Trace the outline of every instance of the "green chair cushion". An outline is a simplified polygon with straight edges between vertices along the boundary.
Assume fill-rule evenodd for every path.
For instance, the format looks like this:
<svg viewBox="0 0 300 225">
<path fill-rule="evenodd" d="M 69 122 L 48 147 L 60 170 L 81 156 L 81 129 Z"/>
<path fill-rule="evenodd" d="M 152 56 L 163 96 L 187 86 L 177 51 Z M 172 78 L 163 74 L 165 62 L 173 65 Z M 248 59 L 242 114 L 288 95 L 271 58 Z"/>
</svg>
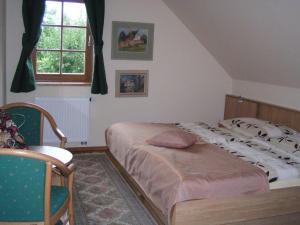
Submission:
<svg viewBox="0 0 300 225">
<path fill-rule="evenodd" d="M 44 206 L 44 196 L 45 174 L 45 162 L 38 160 L 23 157 L 9 156 L 0 156 L 0 221 L 40 221 L 44 214 L 43 210 Z"/>
<path fill-rule="evenodd" d="M 66 187 L 58 186 L 52 186 L 51 189 L 51 215 L 55 214 L 57 211 L 63 204 L 67 198 L 69 193 L 67 188 Z"/>
<path fill-rule="evenodd" d="M 0 221 L 13 222 L 42 221 L 44 220 L 44 196 L 45 174 L 45 162 L 43 161 L 23 157 L 9 156 L 0 156 Z M 56 186 L 51 186 L 51 200 L 50 211 L 52 216 L 63 204 L 68 196 L 68 191 L 66 187 Z"/>
</svg>

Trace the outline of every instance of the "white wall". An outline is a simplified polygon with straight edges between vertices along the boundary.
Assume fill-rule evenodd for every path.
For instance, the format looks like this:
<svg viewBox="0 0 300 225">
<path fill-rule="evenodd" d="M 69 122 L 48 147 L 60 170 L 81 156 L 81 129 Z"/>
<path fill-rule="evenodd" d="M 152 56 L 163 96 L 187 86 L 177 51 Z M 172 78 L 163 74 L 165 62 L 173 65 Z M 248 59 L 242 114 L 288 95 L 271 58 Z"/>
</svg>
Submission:
<svg viewBox="0 0 300 225">
<path fill-rule="evenodd" d="M 300 16 L 299 10 L 300 6 L 300 0 L 190 0 L 186 1 L 180 0 L 162 0 L 170 7 L 195 35 L 199 40 L 219 62 L 233 79 L 253 81 L 298 88 L 300 88 L 300 78 L 299 74 L 300 68 L 300 47 L 299 43 L 300 37 L 300 28 L 299 24 Z"/>
<path fill-rule="evenodd" d="M 232 80 L 223 69 L 194 36 L 167 7 L 161 0 L 107 0 L 106 5 L 106 18 L 104 32 L 104 56 L 109 90 L 109 94 L 104 96 L 92 95 L 93 99 L 91 109 L 90 138 L 87 144 L 91 146 L 105 145 L 104 138 L 104 131 L 110 124 L 120 121 L 161 121 L 165 122 L 178 121 L 200 121 L 214 122 L 222 118 L 224 107 L 224 95 L 232 92 Z M 134 61 L 110 60 L 111 38 L 111 24 L 113 20 L 120 21 L 146 22 L 155 23 L 154 42 L 154 61 Z M 9 0 L 7 4 L 7 43 L 6 47 L 7 53 L 7 87 L 10 87 L 20 53 L 23 28 L 21 13 L 21 0 Z M 115 70 L 119 69 L 149 69 L 149 98 L 114 98 Z M 17 94 L 11 93 L 7 90 L 7 102 L 22 101 L 33 101 L 35 96 L 91 96 L 90 87 L 46 86 L 38 86 L 36 91 L 26 94 Z"/>
<path fill-rule="evenodd" d="M 262 83 L 252 82 L 240 80 L 233 80 L 233 94 L 238 95 L 252 99 L 261 101 L 274 104 L 283 106 L 300 110 L 300 89 L 281 86 L 273 85 Z"/>
<path fill-rule="evenodd" d="M 0 1 L 0 104 L 1 106 L 4 102 L 4 95 L 5 97 L 4 88 L 5 86 L 4 81 L 5 83 L 4 76 L 4 38 L 4 30 L 5 10 L 5 6 L 4 1 Z"/>
</svg>

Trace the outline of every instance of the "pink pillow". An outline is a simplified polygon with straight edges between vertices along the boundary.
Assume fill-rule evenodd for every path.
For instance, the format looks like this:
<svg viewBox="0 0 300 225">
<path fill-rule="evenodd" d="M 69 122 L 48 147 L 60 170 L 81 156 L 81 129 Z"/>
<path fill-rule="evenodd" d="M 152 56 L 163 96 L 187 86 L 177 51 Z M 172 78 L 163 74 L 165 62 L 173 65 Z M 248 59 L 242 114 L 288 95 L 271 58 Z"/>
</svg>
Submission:
<svg viewBox="0 0 300 225">
<path fill-rule="evenodd" d="M 149 144 L 160 147 L 175 148 L 186 148 L 196 143 L 197 140 L 197 136 L 183 131 L 177 130 L 170 130 L 161 133 L 145 141 Z"/>
</svg>

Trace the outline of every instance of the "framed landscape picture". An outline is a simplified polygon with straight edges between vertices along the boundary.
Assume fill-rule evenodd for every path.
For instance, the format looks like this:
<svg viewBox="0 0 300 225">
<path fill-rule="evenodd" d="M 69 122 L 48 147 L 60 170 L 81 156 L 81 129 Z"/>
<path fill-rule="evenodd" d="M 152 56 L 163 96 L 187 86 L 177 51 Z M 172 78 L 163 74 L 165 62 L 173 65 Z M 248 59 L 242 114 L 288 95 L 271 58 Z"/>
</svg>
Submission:
<svg viewBox="0 0 300 225">
<path fill-rule="evenodd" d="M 117 70 L 116 73 L 116 97 L 147 97 L 148 95 L 148 74 L 149 74 L 148 70 Z"/>
<path fill-rule="evenodd" d="M 123 22 L 118 21 L 112 21 L 112 44 L 111 57 L 112 59 L 135 60 L 153 60 L 153 48 L 154 28 L 154 24 L 152 23 Z"/>
</svg>

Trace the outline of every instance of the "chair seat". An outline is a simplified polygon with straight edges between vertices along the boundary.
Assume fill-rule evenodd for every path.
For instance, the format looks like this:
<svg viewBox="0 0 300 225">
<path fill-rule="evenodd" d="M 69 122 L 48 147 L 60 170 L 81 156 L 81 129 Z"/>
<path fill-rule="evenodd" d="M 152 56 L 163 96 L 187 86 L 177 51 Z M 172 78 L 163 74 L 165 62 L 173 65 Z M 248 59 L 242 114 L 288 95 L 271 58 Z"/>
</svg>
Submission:
<svg viewBox="0 0 300 225">
<path fill-rule="evenodd" d="M 68 189 L 66 187 L 58 186 L 52 186 L 51 189 L 51 215 L 55 214 L 57 211 L 63 204 L 67 198 L 68 196 Z"/>
</svg>

